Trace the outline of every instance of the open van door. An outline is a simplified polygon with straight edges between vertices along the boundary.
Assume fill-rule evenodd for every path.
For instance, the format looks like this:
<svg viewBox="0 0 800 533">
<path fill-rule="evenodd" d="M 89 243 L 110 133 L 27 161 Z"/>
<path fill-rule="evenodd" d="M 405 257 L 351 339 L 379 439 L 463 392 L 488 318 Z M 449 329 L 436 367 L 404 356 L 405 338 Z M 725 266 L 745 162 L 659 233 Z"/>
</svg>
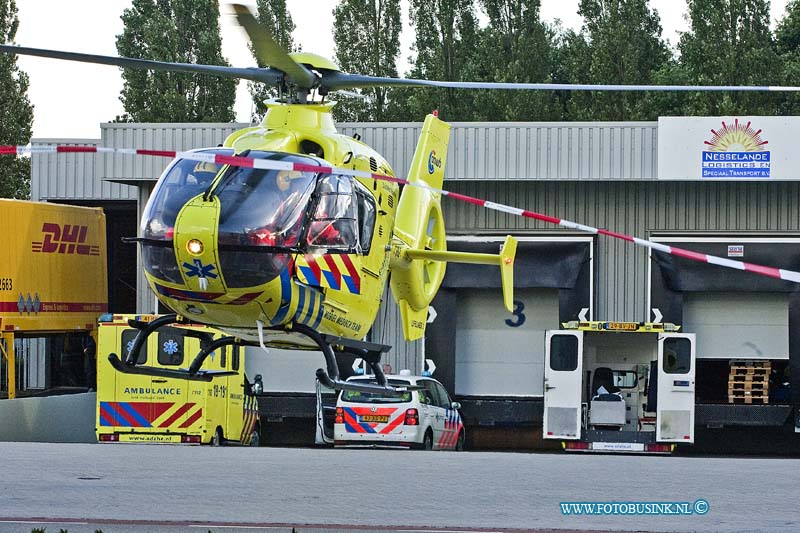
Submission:
<svg viewBox="0 0 800 533">
<path fill-rule="evenodd" d="M 544 386 L 544 402 L 543 435 L 544 439 L 579 439 L 581 435 L 581 418 L 583 343 L 583 331 L 556 331 L 546 331 Z"/>
<path fill-rule="evenodd" d="M 316 419 L 315 444 L 319 445 L 330 444 L 334 444 L 334 427 L 336 404 L 338 393 L 323 386 L 317 378 L 316 383 Z"/>
<path fill-rule="evenodd" d="M 660 442 L 674 442 L 693 443 L 694 437 L 695 402 L 695 334 L 673 333 L 663 333 L 659 336 L 658 345 L 657 407 L 656 440 Z"/>
</svg>

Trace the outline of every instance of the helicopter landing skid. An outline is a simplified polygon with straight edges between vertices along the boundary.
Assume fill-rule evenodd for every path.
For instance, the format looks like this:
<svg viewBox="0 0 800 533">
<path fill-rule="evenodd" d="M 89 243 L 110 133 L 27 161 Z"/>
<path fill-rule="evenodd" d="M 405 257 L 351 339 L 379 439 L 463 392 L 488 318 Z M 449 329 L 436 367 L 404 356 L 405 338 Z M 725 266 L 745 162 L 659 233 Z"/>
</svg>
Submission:
<svg viewBox="0 0 800 533">
<path fill-rule="evenodd" d="M 177 314 L 168 314 L 149 322 L 134 320 L 128 320 L 129 325 L 139 331 L 133 343 L 124 360 L 114 353 L 109 354 L 108 359 L 111 365 L 118 371 L 123 373 L 155 376 L 159 377 L 185 379 L 197 381 L 211 381 L 213 378 L 237 374 L 237 372 L 222 370 L 200 370 L 201 366 L 207 357 L 216 350 L 222 347 L 233 344 L 256 345 L 230 336 L 221 337 L 215 340 L 207 333 L 196 334 L 201 338 L 201 349 L 187 369 L 173 369 L 153 367 L 136 364 L 141 350 L 149 336 L 160 328 L 179 321 Z"/>
<path fill-rule="evenodd" d="M 303 324 L 293 324 L 286 329 L 302 334 L 312 340 L 319 348 L 325 357 L 327 370 L 319 368 L 315 375 L 322 385 L 335 390 L 349 390 L 394 395 L 402 395 L 408 388 L 390 386 L 380 366 L 381 354 L 389 350 L 390 346 L 323 334 Z M 230 345 L 260 346 L 264 341 L 256 342 L 243 340 L 232 336 L 224 336 L 214 340 L 208 333 L 195 334 L 201 338 L 201 349 L 187 369 L 171 369 L 154 367 L 136 364 L 140 352 L 150 335 L 162 327 L 175 323 L 181 323 L 177 314 L 167 314 L 149 322 L 129 320 L 129 326 L 139 330 L 124 360 L 114 353 L 109 354 L 108 360 L 117 371 L 124 373 L 183 379 L 198 381 L 210 381 L 217 377 L 237 374 L 232 371 L 200 370 L 206 358 L 217 349 Z M 368 363 L 374 374 L 377 384 L 341 381 L 333 345 L 341 352 L 363 358 Z"/>
<path fill-rule="evenodd" d="M 316 376 L 320 383 L 327 388 L 337 390 L 347 390 L 372 393 L 377 393 L 398 396 L 402 395 L 408 389 L 401 387 L 394 387 L 390 385 L 380 365 L 381 354 L 389 350 L 390 346 L 344 338 L 320 333 L 302 324 L 293 324 L 292 330 L 305 335 L 317 343 L 325 358 L 327 370 L 322 368 L 317 369 Z M 339 374 L 336 358 L 332 346 L 338 346 L 342 352 L 363 358 L 369 365 L 373 372 L 377 383 L 363 383 L 341 380 Z"/>
</svg>

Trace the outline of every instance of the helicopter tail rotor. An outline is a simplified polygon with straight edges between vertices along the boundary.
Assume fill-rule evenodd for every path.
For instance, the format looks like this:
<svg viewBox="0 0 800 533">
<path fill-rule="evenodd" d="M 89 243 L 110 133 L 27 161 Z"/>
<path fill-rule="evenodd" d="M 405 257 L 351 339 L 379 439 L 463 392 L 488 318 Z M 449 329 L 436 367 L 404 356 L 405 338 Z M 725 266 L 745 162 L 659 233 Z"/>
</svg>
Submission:
<svg viewBox="0 0 800 533">
<path fill-rule="evenodd" d="M 397 208 L 393 242 L 391 290 L 400 308 L 405 338 L 411 340 L 422 338 L 424 334 L 428 308 L 444 277 L 445 262 L 422 258 L 414 260 L 408 254 L 409 250 L 446 252 L 446 237 L 441 206 L 441 191 L 451 126 L 431 114 L 426 117 L 408 175 L 408 182 L 423 186 L 404 187 Z"/>
<path fill-rule="evenodd" d="M 401 195 L 397 210 L 390 265 L 392 269 L 391 288 L 394 297 L 399 306 L 406 340 L 417 340 L 424 336 L 427 320 L 428 309 L 444 278 L 446 262 L 454 262 L 495 265 L 500 266 L 505 307 L 511 312 L 513 305 L 513 265 L 517 242 L 512 236 L 507 237 L 500 254 L 487 254 L 446 251 L 446 235 L 441 203 L 444 168 L 446 162 L 450 130 L 450 126 L 432 114 L 426 117 L 408 176 L 408 182 L 414 185 L 405 187 Z"/>
</svg>

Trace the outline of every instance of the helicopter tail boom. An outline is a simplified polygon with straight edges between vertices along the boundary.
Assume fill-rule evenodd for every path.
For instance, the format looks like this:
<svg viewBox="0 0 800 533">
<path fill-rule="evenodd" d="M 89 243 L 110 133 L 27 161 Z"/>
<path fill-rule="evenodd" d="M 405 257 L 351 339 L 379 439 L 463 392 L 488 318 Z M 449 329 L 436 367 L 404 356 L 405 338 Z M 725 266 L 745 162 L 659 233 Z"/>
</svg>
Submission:
<svg viewBox="0 0 800 533">
<path fill-rule="evenodd" d="M 509 311 L 513 311 L 513 264 L 517 246 L 517 240 L 509 235 L 505 240 L 499 254 L 477 253 L 450 251 L 406 250 L 405 254 L 412 260 L 421 260 L 475 264 L 496 265 L 500 267 L 504 305 Z"/>
</svg>

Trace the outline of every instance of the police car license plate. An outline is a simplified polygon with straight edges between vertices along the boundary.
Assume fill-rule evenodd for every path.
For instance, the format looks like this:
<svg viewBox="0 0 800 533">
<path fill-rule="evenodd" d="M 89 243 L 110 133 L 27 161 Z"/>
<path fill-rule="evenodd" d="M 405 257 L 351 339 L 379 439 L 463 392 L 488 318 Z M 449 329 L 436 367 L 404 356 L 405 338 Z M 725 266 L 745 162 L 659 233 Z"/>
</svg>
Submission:
<svg viewBox="0 0 800 533">
<path fill-rule="evenodd" d="M 370 422 L 385 423 L 389 421 L 389 415 L 360 415 L 360 422 Z"/>
</svg>

